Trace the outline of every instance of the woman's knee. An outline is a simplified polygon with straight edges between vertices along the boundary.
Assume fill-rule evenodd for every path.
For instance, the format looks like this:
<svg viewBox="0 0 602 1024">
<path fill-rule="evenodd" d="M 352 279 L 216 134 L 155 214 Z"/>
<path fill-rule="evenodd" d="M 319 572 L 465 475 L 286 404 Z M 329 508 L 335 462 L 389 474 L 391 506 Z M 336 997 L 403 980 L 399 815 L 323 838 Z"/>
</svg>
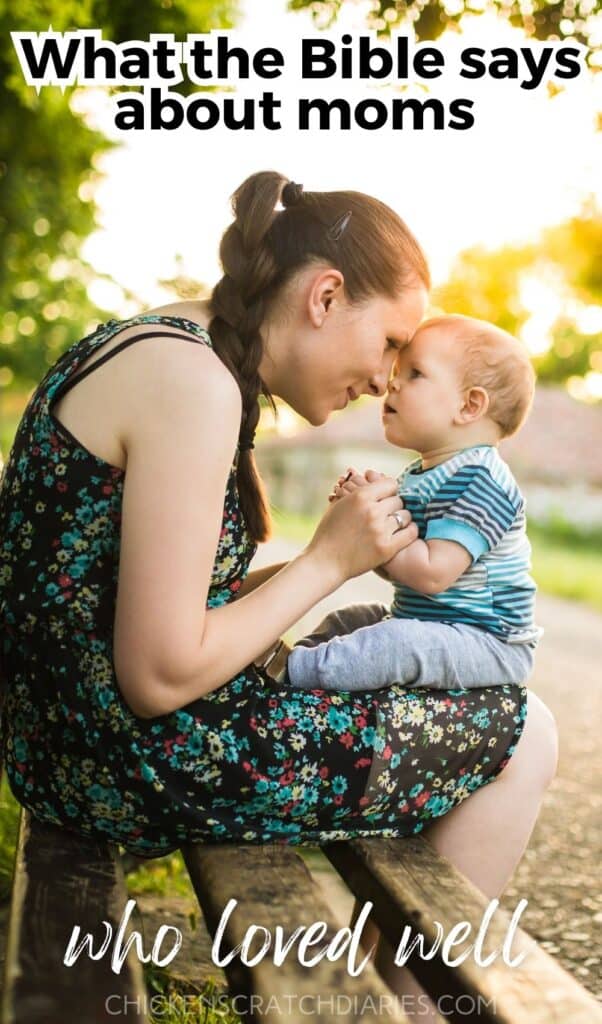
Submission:
<svg viewBox="0 0 602 1024">
<path fill-rule="evenodd" d="M 529 779 L 544 790 L 549 786 L 556 774 L 558 759 L 558 732 L 555 719 L 551 711 L 536 694 L 528 689 L 527 714 L 523 731 L 518 741 L 516 749 L 506 770 L 521 771 L 525 779 Z"/>
</svg>

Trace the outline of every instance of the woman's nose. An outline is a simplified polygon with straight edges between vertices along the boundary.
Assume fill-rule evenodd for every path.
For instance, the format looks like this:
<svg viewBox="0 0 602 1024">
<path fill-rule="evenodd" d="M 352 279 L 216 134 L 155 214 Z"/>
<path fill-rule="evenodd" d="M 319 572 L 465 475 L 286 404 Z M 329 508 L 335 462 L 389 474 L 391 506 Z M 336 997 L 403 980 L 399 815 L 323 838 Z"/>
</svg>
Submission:
<svg viewBox="0 0 602 1024">
<path fill-rule="evenodd" d="M 378 374 L 373 375 L 368 382 L 369 392 L 374 395 L 382 397 L 386 393 L 389 379 L 389 367 L 380 369 Z"/>
</svg>

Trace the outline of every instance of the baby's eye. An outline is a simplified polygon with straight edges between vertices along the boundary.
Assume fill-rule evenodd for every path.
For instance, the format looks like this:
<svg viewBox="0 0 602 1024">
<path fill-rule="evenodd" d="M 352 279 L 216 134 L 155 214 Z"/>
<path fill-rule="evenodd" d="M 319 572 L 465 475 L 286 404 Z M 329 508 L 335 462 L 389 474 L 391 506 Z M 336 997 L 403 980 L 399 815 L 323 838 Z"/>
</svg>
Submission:
<svg viewBox="0 0 602 1024">
<path fill-rule="evenodd" d="M 423 376 L 420 370 L 419 371 L 416 367 L 412 367 L 410 373 L 410 378 L 413 379 Z"/>
</svg>

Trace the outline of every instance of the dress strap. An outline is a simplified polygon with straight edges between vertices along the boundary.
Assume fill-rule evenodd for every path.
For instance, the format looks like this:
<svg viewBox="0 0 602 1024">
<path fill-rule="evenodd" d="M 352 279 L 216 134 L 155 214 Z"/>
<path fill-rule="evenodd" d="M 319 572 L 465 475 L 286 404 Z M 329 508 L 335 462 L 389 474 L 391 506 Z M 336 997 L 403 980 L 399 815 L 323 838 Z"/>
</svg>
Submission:
<svg viewBox="0 0 602 1024">
<path fill-rule="evenodd" d="M 134 343 L 145 338 L 160 337 L 173 337 L 207 346 L 208 342 L 202 338 L 188 333 L 167 333 L 163 331 L 149 331 L 138 334 L 126 339 L 95 360 L 80 373 L 72 373 L 64 380 L 54 396 L 55 401 L 66 393 L 72 387 L 122 350 Z M 90 356 L 93 352 L 88 352 L 86 358 Z M 130 326 L 129 322 L 126 326 Z"/>
</svg>

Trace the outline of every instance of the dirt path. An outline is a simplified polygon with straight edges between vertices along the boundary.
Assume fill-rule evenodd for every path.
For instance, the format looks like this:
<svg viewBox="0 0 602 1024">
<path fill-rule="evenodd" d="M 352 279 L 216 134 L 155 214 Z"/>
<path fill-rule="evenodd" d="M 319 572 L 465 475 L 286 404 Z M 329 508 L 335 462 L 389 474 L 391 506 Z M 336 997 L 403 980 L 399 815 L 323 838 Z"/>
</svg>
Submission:
<svg viewBox="0 0 602 1024">
<path fill-rule="evenodd" d="M 557 777 L 548 792 L 532 839 L 512 882 L 502 901 L 512 911 L 521 897 L 530 901 L 521 923 L 535 938 L 602 1001 L 602 886 L 599 881 L 602 858 L 602 758 L 598 729 L 602 720 L 602 614 L 578 604 L 542 595 L 538 599 L 538 620 L 545 630 L 530 687 L 542 698 L 555 715 L 560 735 L 560 759 Z M 310 630 L 330 609 L 358 601 L 388 600 L 389 586 L 373 574 L 351 581 L 317 606 L 290 631 L 295 638 Z M 296 546 L 275 540 L 259 550 L 254 566 L 285 560 L 295 554 Z"/>
</svg>

